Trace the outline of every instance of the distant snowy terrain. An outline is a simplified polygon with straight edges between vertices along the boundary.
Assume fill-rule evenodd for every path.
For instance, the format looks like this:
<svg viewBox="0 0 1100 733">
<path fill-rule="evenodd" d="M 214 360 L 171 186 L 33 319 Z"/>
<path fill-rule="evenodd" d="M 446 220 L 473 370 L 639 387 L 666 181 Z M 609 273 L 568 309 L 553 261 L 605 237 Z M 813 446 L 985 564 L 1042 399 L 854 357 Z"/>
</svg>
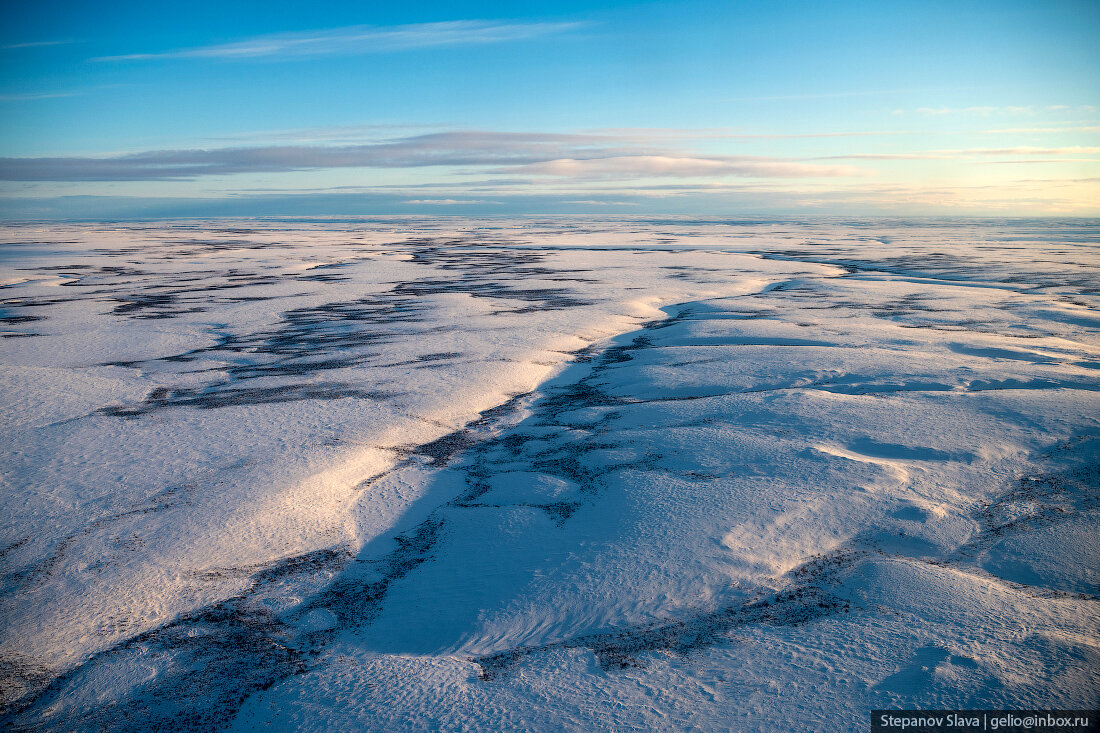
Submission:
<svg viewBox="0 0 1100 733">
<path fill-rule="evenodd" d="M 5 225 L 0 253 L 0 394 L 3 452 L 0 524 L 0 720 L 14 730 L 719 730 L 862 730 L 872 708 L 1100 708 L 1100 221 L 796 221 L 364 219 Z"/>
</svg>

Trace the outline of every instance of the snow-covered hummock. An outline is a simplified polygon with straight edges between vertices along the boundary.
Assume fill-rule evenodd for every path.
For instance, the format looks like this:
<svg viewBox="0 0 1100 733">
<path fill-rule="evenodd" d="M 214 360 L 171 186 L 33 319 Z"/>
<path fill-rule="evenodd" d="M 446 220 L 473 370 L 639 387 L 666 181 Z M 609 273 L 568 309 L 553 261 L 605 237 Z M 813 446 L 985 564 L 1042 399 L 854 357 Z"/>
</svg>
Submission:
<svg viewBox="0 0 1100 733">
<path fill-rule="evenodd" d="M 3 476 L 0 694 L 15 729 L 141 729 L 402 730 L 860 729 L 872 708 L 1097 708 L 1100 568 L 1098 229 L 1095 222 L 555 220 L 355 219 L 343 221 L 270 220 L 7 226 L 1 247 Z"/>
</svg>

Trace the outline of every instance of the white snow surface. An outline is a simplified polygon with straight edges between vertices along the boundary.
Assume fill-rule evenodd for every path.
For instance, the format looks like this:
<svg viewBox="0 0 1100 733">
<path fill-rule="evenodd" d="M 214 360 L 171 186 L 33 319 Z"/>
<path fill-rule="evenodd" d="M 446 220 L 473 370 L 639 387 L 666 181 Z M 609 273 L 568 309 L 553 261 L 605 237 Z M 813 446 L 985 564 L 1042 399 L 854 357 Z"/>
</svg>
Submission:
<svg viewBox="0 0 1100 733">
<path fill-rule="evenodd" d="M 396 217 L 4 225 L 0 253 L 0 403 L 4 460 L 0 475 L 0 720 L 14 730 L 806 730 L 862 730 L 873 708 L 1097 708 L 1100 668 L 1100 221 L 951 220 L 417 219 Z"/>
</svg>

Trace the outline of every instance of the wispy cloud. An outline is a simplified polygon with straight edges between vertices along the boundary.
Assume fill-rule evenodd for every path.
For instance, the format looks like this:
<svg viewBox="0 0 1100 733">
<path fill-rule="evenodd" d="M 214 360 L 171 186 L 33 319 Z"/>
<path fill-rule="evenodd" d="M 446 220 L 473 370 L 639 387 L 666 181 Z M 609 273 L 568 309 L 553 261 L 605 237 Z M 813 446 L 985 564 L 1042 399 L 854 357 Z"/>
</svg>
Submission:
<svg viewBox="0 0 1100 733">
<path fill-rule="evenodd" d="M 401 134 L 408 135 L 414 131 L 425 132 L 452 129 L 456 126 L 440 123 L 398 123 L 380 124 L 338 125 L 304 128 L 264 130 L 257 130 L 234 134 L 203 138 L 207 140 L 224 144 L 229 142 L 257 144 L 265 142 L 296 143 L 312 144 L 321 143 L 361 143 L 385 141 Z"/>
<path fill-rule="evenodd" d="M 1096 133 L 1100 132 L 1100 126 L 1093 126 L 1052 127 L 1007 128 L 984 130 L 980 134 L 1039 134 L 1079 132 Z"/>
<path fill-rule="evenodd" d="M 1052 147 L 1035 147 L 1021 146 L 1009 148 L 983 148 L 954 151 L 944 151 L 968 155 L 1032 155 L 1036 154 L 1059 155 L 1100 154 L 1100 147 L 1088 146 Z"/>
<path fill-rule="evenodd" d="M 960 160 L 967 166 L 985 162 L 1047 160 L 1071 161 L 1100 156 L 1100 147 L 1076 146 L 1046 147 L 1026 146 L 909 150 L 894 148 L 889 152 L 854 152 L 823 156 L 739 155 L 683 149 L 647 129 L 577 133 L 453 131 L 397 137 L 368 144 L 278 145 L 160 150 L 90 157 L 0 158 L 0 180 L 35 186 L 35 182 L 178 181 L 205 179 L 226 193 L 242 180 L 228 177 L 243 174 L 270 174 L 362 168 L 335 177 L 304 173 L 294 179 L 308 188 L 320 182 L 354 184 L 356 189 L 387 190 L 408 204 L 445 206 L 478 202 L 491 204 L 499 192 L 557 192 L 573 201 L 623 200 L 637 195 L 665 195 L 656 190 L 642 194 L 643 185 L 661 179 L 684 186 L 725 185 L 740 178 L 756 189 L 768 185 L 823 185 L 826 179 L 857 185 L 855 179 L 886 175 L 891 169 L 874 170 L 872 161 Z M 401 176 L 366 172 L 370 169 L 398 169 L 440 167 L 439 176 Z M 706 135 L 722 133 L 707 129 Z"/>
<path fill-rule="evenodd" d="M 478 204 L 497 203 L 483 200 L 470 200 L 448 199 L 415 199 L 411 200 L 402 201 L 403 204 L 424 205 L 469 205 Z"/>
<path fill-rule="evenodd" d="M 73 97 L 89 94 L 100 90 L 131 86 L 127 84 L 102 84 L 82 88 L 54 91 L 24 92 L 4 94 L 0 94 L 0 102 L 20 102 Z"/>
<path fill-rule="evenodd" d="M 252 59 L 270 57 L 306 57 L 390 52 L 424 48 L 491 44 L 518 41 L 565 32 L 580 27 L 580 22 L 552 22 L 518 23 L 482 20 L 454 21 L 388 26 L 353 26 L 322 30 L 265 35 L 224 44 L 154 53 L 140 53 L 100 57 L 96 61 L 131 61 L 165 59 Z"/>
<path fill-rule="evenodd" d="M 758 158 L 708 157 L 680 157 L 649 155 L 632 155 L 581 159 L 565 158 L 529 164 L 507 169 L 506 172 L 576 178 L 624 178 L 669 176 L 678 177 L 702 177 L 725 176 L 750 177 L 814 177 L 867 176 L 869 171 L 849 166 L 825 166 Z"/>
<path fill-rule="evenodd" d="M 50 40 L 48 41 L 38 41 L 9 44 L 0 45 L 0 50 L 16 50 L 30 48 L 45 47 L 71 44 L 74 41 L 68 40 Z"/>
<path fill-rule="evenodd" d="M 420 135 L 377 144 L 332 146 L 277 146 L 204 149 L 165 150 L 103 157 L 0 158 L 0 180 L 48 181 L 160 180 L 261 172 L 281 172 L 312 169 L 365 167 L 394 168 L 433 166 L 486 166 L 521 165 L 568 157 L 604 157 L 647 152 L 634 146 L 619 145 L 608 136 L 467 131 Z"/>
<path fill-rule="evenodd" d="M 681 139 L 702 139 L 719 140 L 723 139 L 744 140 L 768 140 L 895 136 L 911 135 L 916 133 L 908 131 L 892 130 L 875 130 L 793 133 L 750 133 L 729 128 L 604 128 L 592 130 L 594 134 L 609 135 L 636 140 Z"/>
<path fill-rule="evenodd" d="M 1049 164 L 1054 163 L 1058 164 L 1071 163 L 1100 163 L 1100 159 L 1092 158 L 1064 158 L 1030 159 L 1018 158 L 1014 159 L 983 161 L 979 161 L 981 165 L 1006 165 Z"/>
<path fill-rule="evenodd" d="M 903 89 L 857 90 L 761 96 L 731 98 L 727 101 L 747 102 L 754 101 L 777 101 L 800 100 L 833 99 L 860 97 L 904 95 L 911 95 L 921 93 L 944 92 L 965 91 L 971 87 L 936 87 L 935 88 Z"/>
<path fill-rule="evenodd" d="M 28 93 L 0 94 L 0 102 L 11 102 L 32 101 L 46 99 L 62 98 L 76 96 L 84 92 L 80 92 L 73 91 L 69 92 L 48 92 Z"/>
<path fill-rule="evenodd" d="M 908 153 L 860 153 L 815 157 L 810 160 L 836 160 L 853 159 L 876 160 L 948 160 L 974 158 L 989 156 L 1023 156 L 1044 155 L 1063 156 L 1100 154 L 1100 147 L 1073 146 L 1069 147 L 1025 147 L 998 148 L 950 149 Z"/>
<path fill-rule="evenodd" d="M 973 106 L 962 108 L 938 107 L 919 107 L 911 112 L 926 117 L 935 117 L 949 115 L 976 115 L 985 116 L 998 115 L 1019 116 L 1023 115 L 1028 116 L 1034 115 L 1038 112 L 1067 112 L 1076 109 L 1083 111 L 1091 111 L 1095 108 L 1088 105 L 1081 105 L 1077 107 L 1059 104 L 1042 106 L 1030 105 L 1015 106 L 1011 105 L 1001 106 Z M 909 114 L 910 110 L 902 109 L 894 109 L 891 114 L 898 116 Z"/>
<path fill-rule="evenodd" d="M 628 180 L 651 177 L 696 178 L 814 178 L 874 175 L 870 170 L 846 165 L 831 165 L 773 157 L 696 154 L 653 147 L 628 137 L 594 134 L 571 134 L 459 131 L 417 135 L 371 144 L 337 145 L 279 145 L 201 149 L 162 150 L 94 157 L 0 158 L 0 181 L 137 181 L 180 180 L 250 173 L 272 173 L 347 168 L 409 168 L 441 166 L 466 176 L 477 170 L 495 177 L 480 186 L 529 185 L 533 176 L 543 183 L 549 180 Z"/>
</svg>

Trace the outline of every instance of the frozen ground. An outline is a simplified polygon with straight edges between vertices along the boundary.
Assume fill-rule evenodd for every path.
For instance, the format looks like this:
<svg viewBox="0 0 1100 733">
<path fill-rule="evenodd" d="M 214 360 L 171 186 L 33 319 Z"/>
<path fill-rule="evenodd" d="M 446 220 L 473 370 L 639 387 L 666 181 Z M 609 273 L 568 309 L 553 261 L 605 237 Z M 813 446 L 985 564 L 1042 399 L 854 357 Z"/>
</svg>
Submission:
<svg viewBox="0 0 1100 733">
<path fill-rule="evenodd" d="M 1097 708 L 1100 665 L 1100 309 L 1100 223 L 1093 221 L 798 221 L 360 219 L 335 221 L 225 221 L 5 226 L 0 247 L 3 480 L 0 520 L 0 696 L 4 725 L 19 730 L 524 730 L 861 729 L 871 708 Z"/>
</svg>

